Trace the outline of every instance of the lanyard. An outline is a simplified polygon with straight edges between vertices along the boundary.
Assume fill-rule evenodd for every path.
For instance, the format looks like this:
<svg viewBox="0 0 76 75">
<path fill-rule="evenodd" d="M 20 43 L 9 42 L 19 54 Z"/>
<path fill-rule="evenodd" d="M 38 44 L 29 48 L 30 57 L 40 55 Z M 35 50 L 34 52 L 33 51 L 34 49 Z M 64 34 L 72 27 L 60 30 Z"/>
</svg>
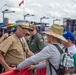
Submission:
<svg viewBox="0 0 76 75">
<path fill-rule="evenodd" d="M 25 53 L 25 48 L 21 40 L 17 34 L 15 32 L 15 34 L 18 38 L 19 39 L 21 44 L 24 51 Z"/>
</svg>

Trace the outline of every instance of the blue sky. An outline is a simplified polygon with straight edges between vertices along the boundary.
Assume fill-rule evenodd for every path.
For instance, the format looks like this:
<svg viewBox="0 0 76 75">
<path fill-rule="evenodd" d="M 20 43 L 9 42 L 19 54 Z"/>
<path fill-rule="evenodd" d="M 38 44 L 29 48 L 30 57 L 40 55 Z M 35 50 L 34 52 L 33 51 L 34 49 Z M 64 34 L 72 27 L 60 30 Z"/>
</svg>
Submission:
<svg viewBox="0 0 76 75">
<path fill-rule="evenodd" d="M 15 11 L 15 13 L 5 13 L 5 17 L 8 18 L 9 18 L 9 23 L 15 23 L 16 20 L 23 20 L 23 14 L 29 14 L 27 13 L 32 14 L 36 15 L 34 16 L 26 17 L 26 20 L 39 22 L 41 17 L 45 16 L 50 18 L 48 19 L 43 19 L 43 22 L 47 22 L 51 24 L 53 23 L 53 19 L 61 19 L 61 21 L 56 21 L 56 23 L 61 24 L 62 24 L 63 18 L 71 18 L 75 19 L 76 17 L 76 0 L 24 0 L 24 7 L 23 9 L 23 4 L 20 6 L 17 5 L 23 0 L 0 0 L 0 8 L 1 6 L 0 11 L 0 22 L 2 22 L 3 18 L 2 10 L 3 12 L 6 8 L 7 9 L 10 11 Z"/>
</svg>

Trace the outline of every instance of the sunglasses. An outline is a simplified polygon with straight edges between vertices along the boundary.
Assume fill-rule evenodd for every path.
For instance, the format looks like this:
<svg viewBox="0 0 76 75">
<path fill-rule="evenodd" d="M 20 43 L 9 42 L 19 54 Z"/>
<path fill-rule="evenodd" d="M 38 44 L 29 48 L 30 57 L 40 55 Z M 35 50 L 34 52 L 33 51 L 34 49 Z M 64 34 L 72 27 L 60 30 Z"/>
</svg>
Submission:
<svg viewBox="0 0 76 75">
<path fill-rule="evenodd" d="M 34 30 L 29 30 L 31 32 Z"/>
<path fill-rule="evenodd" d="M 29 36 L 31 35 L 26 33 L 25 36 Z"/>
</svg>

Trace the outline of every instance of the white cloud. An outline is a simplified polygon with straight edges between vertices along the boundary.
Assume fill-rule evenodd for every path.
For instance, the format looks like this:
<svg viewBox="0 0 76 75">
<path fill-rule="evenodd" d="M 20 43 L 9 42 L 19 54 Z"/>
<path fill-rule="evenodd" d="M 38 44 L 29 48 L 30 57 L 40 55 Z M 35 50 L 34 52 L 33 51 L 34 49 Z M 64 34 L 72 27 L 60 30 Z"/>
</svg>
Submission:
<svg viewBox="0 0 76 75">
<path fill-rule="evenodd" d="M 20 6 L 17 5 L 23 0 L 0 0 L 1 4 L 0 3 L 1 8 L 2 6 L 3 8 L 0 10 L 0 21 L 2 21 L 2 16 L 3 18 L 2 13 L 2 11 L 6 10 L 4 9 L 9 9 L 11 11 L 15 11 L 15 13 L 11 13 L 7 14 L 6 12 L 5 17 L 9 18 L 10 22 L 14 22 L 18 19 L 23 19 L 23 15 L 29 13 L 29 14 L 33 14 L 36 16 L 32 17 L 28 17 L 27 19 L 29 20 L 33 19 L 31 20 L 39 21 L 41 17 L 45 16 L 49 17 L 53 19 L 53 17 L 56 18 L 62 18 L 66 17 L 75 18 L 76 13 L 75 9 L 76 11 L 76 3 L 75 5 L 76 0 L 24 0 L 25 2 L 24 8 L 23 9 L 23 4 Z M 7 4 L 6 6 L 3 7 L 4 6 L 2 5 Z M 51 21 L 51 20 L 52 19 L 48 20 Z"/>
<path fill-rule="evenodd" d="M 32 3 L 31 6 L 40 7 L 41 8 L 42 7 L 41 4 L 37 3 Z"/>
</svg>

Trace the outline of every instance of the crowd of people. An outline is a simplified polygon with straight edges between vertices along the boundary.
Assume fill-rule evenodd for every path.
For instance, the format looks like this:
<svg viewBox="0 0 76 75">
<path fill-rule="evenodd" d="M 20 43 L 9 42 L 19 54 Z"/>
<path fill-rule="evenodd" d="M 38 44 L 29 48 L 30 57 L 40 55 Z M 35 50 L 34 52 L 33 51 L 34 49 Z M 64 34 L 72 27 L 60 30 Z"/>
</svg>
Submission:
<svg viewBox="0 0 76 75">
<path fill-rule="evenodd" d="M 23 24 L 19 24 L 16 29 L 15 33 L 13 33 L 13 34 L 9 36 L 8 33 L 3 34 L 3 35 L 0 39 L 0 73 L 6 72 L 7 71 L 16 70 L 20 70 L 29 66 L 29 69 L 39 69 L 46 68 L 46 74 L 44 75 L 57 75 L 56 71 L 54 70 L 59 68 L 59 65 L 61 61 L 62 53 L 61 55 L 59 51 L 57 47 L 56 49 L 56 45 L 55 47 L 54 44 L 58 45 L 62 50 L 64 50 L 63 47 L 67 48 L 68 51 L 67 52 L 73 59 L 74 63 L 73 61 L 74 68 L 69 72 L 75 72 L 76 64 L 76 48 L 74 42 L 75 44 L 75 36 L 72 32 L 68 30 L 64 31 L 64 27 L 61 27 L 63 26 L 57 24 L 53 24 L 49 30 L 48 31 L 44 31 L 43 34 L 45 34 L 47 37 L 47 45 L 46 42 L 44 39 L 44 36 L 38 33 L 36 29 L 36 25 L 30 25 L 30 26 Z M 50 67 L 49 63 L 50 63 L 56 68 L 54 69 L 51 65 L 51 70 Z"/>
</svg>

